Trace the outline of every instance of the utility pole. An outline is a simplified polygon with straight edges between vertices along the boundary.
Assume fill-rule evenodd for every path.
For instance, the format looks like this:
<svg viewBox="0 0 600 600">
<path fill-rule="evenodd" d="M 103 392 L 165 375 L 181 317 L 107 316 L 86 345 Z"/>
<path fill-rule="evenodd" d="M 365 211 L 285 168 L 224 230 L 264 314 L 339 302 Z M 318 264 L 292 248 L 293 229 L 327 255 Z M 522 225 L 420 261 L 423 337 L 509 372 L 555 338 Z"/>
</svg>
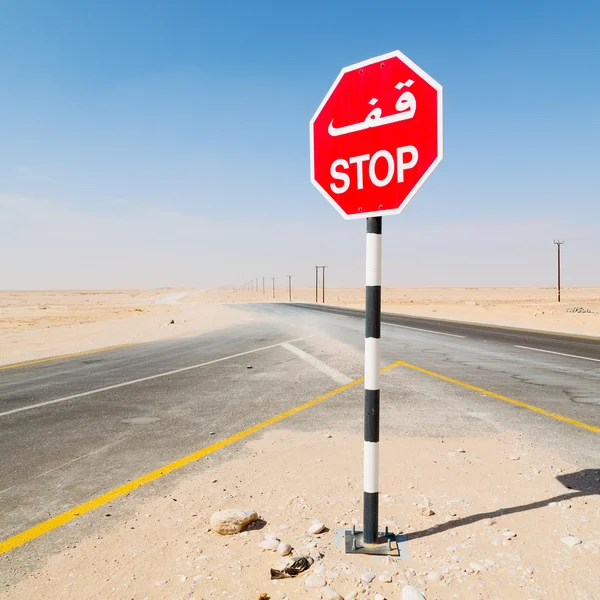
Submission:
<svg viewBox="0 0 600 600">
<path fill-rule="evenodd" d="M 325 271 L 326 267 L 327 266 L 324 265 L 320 266 L 316 266 L 317 270 L 322 268 L 322 302 L 325 303 Z"/>
<path fill-rule="evenodd" d="M 557 298 L 558 302 L 561 302 L 561 245 L 565 242 L 561 240 L 554 240 L 554 242 L 557 246 Z"/>
<path fill-rule="evenodd" d="M 262 277 L 262 289 L 264 295 L 265 293 L 265 277 Z"/>
<path fill-rule="evenodd" d="M 271 277 L 272 281 L 272 296 L 274 300 L 275 298 L 275 277 Z"/>
<path fill-rule="evenodd" d="M 292 285 L 291 280 L 292 282 L 292 276 L 290 275 L 286 275 L 287 278 L 288 276 L 288 280 L 289 298 L 290 303 L 292 300 Z"/>
<path fill-rule="evenodd" d="M 326 266 L 320 265 L 322 266 L 315 266 L 316 271 L 315 288 L 315 302 L 318 303 L 318 275 L 319 269 L 322 269 L 322 302 L 325 303 L 325 270 Z"/>
<path fill-rule="evenodd" d="M 319 266 L 315 266 L 315 303 L 318 303 L 318 274 Z"/>
</svg>

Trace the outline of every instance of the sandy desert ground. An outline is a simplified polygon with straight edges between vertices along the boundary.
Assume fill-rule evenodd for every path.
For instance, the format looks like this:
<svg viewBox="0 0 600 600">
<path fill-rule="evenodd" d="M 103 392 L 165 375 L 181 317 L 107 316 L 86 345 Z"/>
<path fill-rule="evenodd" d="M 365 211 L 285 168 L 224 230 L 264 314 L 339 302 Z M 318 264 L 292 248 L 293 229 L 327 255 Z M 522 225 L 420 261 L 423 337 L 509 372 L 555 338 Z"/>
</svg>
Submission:
<svg viewBox="0 0 600 600">
<path fill-rule="evenodd" d="M 123 344 L 143 342 L 172 337 L 197 334 L 258 318 L 250 313 L 233 310 L 224 305 L 228 303 L 272 301 L 272 291 L 247 292 L 227 290 L 158 289 L 131 291 L 0 291 L 0 365 Z M 600 288 L 564 288 L 560 305 L 556 300 L 556 291 L 551 288 L 383 288 L 383 310 L 404 314 L 596 336 L 600 336 Z M 356 308 L 364 307 L 364 290 L 359 288 L 327 288 L 325 303 Z M 299 302 L 315 302 L 315 288 L 293 289 L 292 299 Z M 276 288 L 275 301 L 288 302 L 288 289 Z"/>
<path fill-rule="evenodd" d="M 22 292 L 16 291 L 0 292 L 0 364 L 16 363 L 47 357 L 74 353 L 118 345 L 144 342 L 186 335 L 200 334 L 259 318 L 249 313 L 231 309 L 217 304 L 203 302 L 203 292 L 187 290 L 167 290 L 138 291 L 48 291 Z"/>
<path fill-rule="evenodd" d="M 2 600 L 81 600 L 100 598 L 256 600 L 260 598 L 287 600 L 340 597 L 307 587 L 307 575 L 316 575 L 342 596 L 363 600 L 404 598 L 401 589 L 410 584 L 425 593 L 426 600 L 483 599 L 526 600 L 591 600 L 600 598 L 600 497 L 591 490 L 597 490 L 596 472 L 579 471 L 563 461 L 526 443 L 516 434 L 470 438 L 383 438 L 381 476 L 383 488 L 394 492 L 381 497 L 380 523 L 415 536 L 409 543 L 410 560 L 342 554 L 335 546 L 335 530 L 362 521 L 361 439 L 337 430 L 309 433 L 277 429 L 251 441 L 238 458 L 185 478 L 170 495 L 138 502 L 133 513 L 118 500 L 110 505 L 111 523 L 105 533 L 91 537 L 53 557 L 41 570 L 0 593 Z M 308 572 L 294 579 L 270 581 L 269 570 L 285 560 L 276 553 L 258 548 L 267 535 L 292 544 L 295 555 L 312 555 L 317 559 Z M 224 537 L 210 530 L 209 520 L 213 509 L 240 508 L 257 510 L 265 527 Z M 318 536 L 306 533 L 314 520 L 322 521 L 328 529 Z M 366 572 L 375 576 L 370 584 L 361 579 Z"/>
</svg>

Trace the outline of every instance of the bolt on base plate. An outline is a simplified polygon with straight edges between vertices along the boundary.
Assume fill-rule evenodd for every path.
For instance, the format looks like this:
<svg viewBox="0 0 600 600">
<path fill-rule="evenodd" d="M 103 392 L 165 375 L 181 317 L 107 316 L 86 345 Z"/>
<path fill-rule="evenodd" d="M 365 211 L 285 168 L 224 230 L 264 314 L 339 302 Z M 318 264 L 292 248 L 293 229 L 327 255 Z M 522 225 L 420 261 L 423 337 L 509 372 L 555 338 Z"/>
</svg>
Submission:
<svg viewBox="0 0 600 600">
<path fill-rule="evenodd" d="M 349 554 L 359 554 L 401 556 L 401 546 L 404 536 L 398 536 L 389 532 L 387 526 L 384 532 L 379 532 L 377 543 L 364 543 L 363 531 L 359 531 L 354 527 L 350 530 L 344 530 L 345 552 Z"/>
</svg>

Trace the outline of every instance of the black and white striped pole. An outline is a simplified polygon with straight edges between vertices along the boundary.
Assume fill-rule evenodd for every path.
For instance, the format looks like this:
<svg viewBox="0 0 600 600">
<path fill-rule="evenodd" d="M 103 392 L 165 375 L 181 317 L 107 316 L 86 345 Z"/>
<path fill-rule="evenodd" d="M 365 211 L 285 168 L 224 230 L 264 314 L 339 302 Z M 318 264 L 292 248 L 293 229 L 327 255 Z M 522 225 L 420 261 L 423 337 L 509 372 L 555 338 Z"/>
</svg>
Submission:
<svg viewBox="0 0 600 600">
<path fill-rule="evenodd" d="M 380 380 L 381 280 L 382 216 L 401 213 L 443 158 L 443 87 L 401 52 L 395 51 L 342 68 L 310 121 L 310 177 L 312 185 L 347 219 L 366 218 L 366 279 L 364 431 L 364 524 L 361 532 L 356 526 L 342 532 L 346 552 L 399 556 L 403 537 L 378 528 L 379 471 Z"/>
<path fill-rule="evenodd" d="M 366 220 L 366 299 L 365 332 L 364 411 L 364 529 L 363 536 L 365 544 L 374 544 L 378 542 L 379 454 L 380 396 L 380 352 L 381 286 L 382 217 L 373 217 Z"/>
</svg>

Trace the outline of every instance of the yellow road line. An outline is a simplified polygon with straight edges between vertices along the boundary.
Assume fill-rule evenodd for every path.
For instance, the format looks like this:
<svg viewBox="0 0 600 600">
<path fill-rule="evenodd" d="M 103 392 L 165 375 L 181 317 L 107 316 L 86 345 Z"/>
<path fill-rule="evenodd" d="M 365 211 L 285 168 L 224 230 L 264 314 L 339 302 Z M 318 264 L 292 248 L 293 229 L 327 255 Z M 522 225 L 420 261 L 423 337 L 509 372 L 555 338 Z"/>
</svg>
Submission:
<svg viewBox="0 0 600 600">
<path fill-rule="evenodd" d="M 118 345 L 103 348 L 62 355 L 35 360 L 27 361 L 25 362 L 0 366 L 0 370 L 4 370 L 11 369 L 33 365 L 48 362 L 60 360 L 86 355 L 102 352 L 124 348 L 132 346 L 137 344 L 131 343 Z"/>
<path fill-rule="evenodd" d="M 0 555 L 12 550 L 81 516 L 187 465 L 239 441 L 261 430 L 314 406 L 319 403 L 343 392 L 363 382 L 364 378 L 360 378 L 264 421 L 216 443 L 201 449 L 103 494 L 0 542 Z M 393 364 L 381 370 L 387 371 L 399 365 Z"/>
<path fill-rule="evenodd" d="M 600 428 L 554 413 L 549 412 L 543 409 L 517 400 L 512 398 L 501 395 L 443 375 L 402 361 L 399 361 L 390 366 L 403 366 L 437 378 L 486 395 L 532 411 L 542 415 L 556 419 L 596 433 L 600 433 Z"/>
</svg>

